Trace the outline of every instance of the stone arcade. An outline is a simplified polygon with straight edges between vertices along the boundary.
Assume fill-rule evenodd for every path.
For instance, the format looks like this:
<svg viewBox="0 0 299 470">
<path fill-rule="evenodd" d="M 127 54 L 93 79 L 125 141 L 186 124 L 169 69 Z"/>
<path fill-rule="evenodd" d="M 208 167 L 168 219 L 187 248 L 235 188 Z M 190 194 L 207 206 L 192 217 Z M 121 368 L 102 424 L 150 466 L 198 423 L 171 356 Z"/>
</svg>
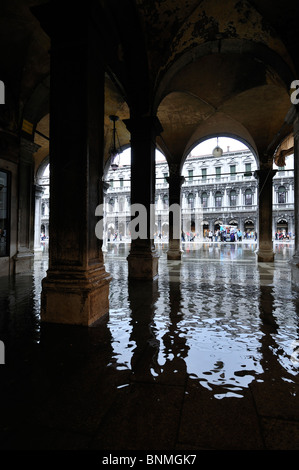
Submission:
<svg viewBox="0 0 299 470">
<path fill-rule="evenodd" d="M 299 78 L 298 0 L 87 0 L 83 2 L 63 2 L 56 0 L 3 0 L 0 4 L 1 56 L 0 79 L 5 87 L 5 103 L 0 104 L 0 287 L 0 340 L 5 346 L 5 364 L 1 366 L 1 449 L 147 449 L 265 449 L 299 449 L 298 372 L 290 361 L 292 341 L 298 341 L 299 236 L 295 237 L 292 247 L 282 247 L 277 260 L 272 237 L 274 164 L 284 168 L 285 156 L 294 155 L 294 233 L 299 235 L 299 106 L 291 101 L 291 84 Z M 103 203 L 107 189 L 104 173 L 111 160 L 112 125 L 110 116 L 117 116 L 118 148 L 131 147 L 130 204 L 143 204 L 149 217 L 151 204 L 155 203 L 155 151 L 159 148 L 167 162 L 168 203 L 179 205 L 184 191 L 183 164 L 194 147 L 205 139 L 226 136 L 242 140 L 256 157 L 256 220 L 259 236 L 256 252 L 225 252 L 222 259 L 211 249 L 199 251 L 198 258 L 182 254 L 180 241 L 173 236 L 174 222 L 170 215 L 167 253 L 158 250 L 147 222 L 147 237 L 133 239 L 127 252 L 105 257 L 101 240 L 95 236 L 96 208 Z M 35 236 L 41 221 L 36 218 L 41 201 L 40 173 L 49 162 L 49 248 L 45 270 L 44 257 L 39 262 Z M 236 364 L 234 370 L 227 368 L 218 339 Z M 248 333 L 245 340 L 236 340 L 237 325 Z M 227 188 L 220 187 L 220 196 L 225 197 Z M 123 358 L 118 348 L 127 348 Z"/>
</svg>

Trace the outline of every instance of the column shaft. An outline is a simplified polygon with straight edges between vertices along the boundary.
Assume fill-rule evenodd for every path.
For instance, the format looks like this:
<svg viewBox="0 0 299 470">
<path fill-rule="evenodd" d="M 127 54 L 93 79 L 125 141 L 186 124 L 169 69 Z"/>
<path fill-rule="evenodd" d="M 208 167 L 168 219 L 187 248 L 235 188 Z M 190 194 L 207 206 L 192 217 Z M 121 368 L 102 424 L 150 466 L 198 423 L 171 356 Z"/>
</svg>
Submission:
<svg viewBox="0 0 299 470">
<path fill-rule="evenodd" d="M 258 208 L 259 212 L 258 225 L 258 247 L 257 254 L 259 262 L 270 262 L 274 261 L 273 243 L 272 236 L 272 183 L 273 177 L 276 173 L 276 169 L 274 171 L 271 167 L 262 169 L 256 171 L 255 175 L 258 179 Z"/>
<path fill-rule="evenodd" d="M 38 150 L 39 146 L 30 141 L 25 139 L 21 139 L 19 166 L 18 171 L 19 175 L 18 180 L 18 233 L 17 252 L 14 258 L 14 270 L 15 274 L 27 272 L 31 272 L 34 253 L 34 212 L 35 206 L 33 185 L 34 181 L 34 165 L 33 154 Z"/>
<path fill-rule="evenodd" d="M 139 227 L 139 230 L 144 233 L 132 240 L 130 253 L 128 257 L 129 278 L 135 279 L 152 280 L 158 276 L 158 255 L 155 249 L 153 237 L 154 229 L 155 182 L 155 161 L 156 137 L 162 130 L 160 123 L 156 117 L 135 117 L 124 121 L 131 134 L 131 205 L 136 204 L 141 204 L 146 212 L 145 221 L 146 227 Z M 132 214 L 133 220 L 136 214 Z"/>
<path fill-rule="evenodd" d="M 64 29 L 68 18 L 62 18 L 60 11 L 51 39 L 50 152 L 50 204 L 49 269 L 43 283 L 41 319 L 46 322 L 50 322 L 89 325 L 108 312 L 109 306 L 108 300 L 110 276 L 105 271 L 101 249 L 102 241 L 95 236 L 95 226 L 98 221 L 95 216 L 96 207 L 103 202 L 103 195 L 100 189 L 100 182 L 103 170 L 104 77 L 104 72 L 98 58 L 99 42 L 97 34 L 88 15 L 88 8 L 81 10 L 79 6 L 74 6 L 70 20 L 70 28 Z M 73 34 L 68 30 L 73 28 Z"/>
<path fill-rule="evenodd" d="M 170 207 L 169 216 L 169 246 L 167 254 L 167 258 L 171 260 L 180 260 L 183 252 L 181 248 L 181 187 L 184 182 L 185 178 L 180 175 L 180 170 L 179 165 L 175 166 L 172 165 L 170 168 L 170 175 L 167 179 L 169 186 L 169 209 Z"/>
<path fill-rule="evenodd" d="M 297 116 L 295 120 L 293 125 L 294 129 L 294 230 L 295 234 L 294 247 L 294 262 L 299 264 L 299 204 L 299 145 L 299 116 Z"/>
</svg>

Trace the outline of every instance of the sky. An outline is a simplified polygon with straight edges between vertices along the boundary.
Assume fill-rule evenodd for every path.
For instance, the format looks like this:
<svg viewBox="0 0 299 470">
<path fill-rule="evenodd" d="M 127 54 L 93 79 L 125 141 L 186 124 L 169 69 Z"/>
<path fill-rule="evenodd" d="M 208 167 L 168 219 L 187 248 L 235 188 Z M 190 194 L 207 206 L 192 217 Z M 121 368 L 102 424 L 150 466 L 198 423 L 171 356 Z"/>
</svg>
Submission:
<svg viewBox="0 0 299 470">
<path fill-rule="evenodd" d="M 248 147 L 241 142 L 235 139 L 224 137 L 218 137 L 218 145 L 226 152 L 228 146 L 231 151 L 234 150 L 246 150 Z M 213 149 L 217 146 L 217 138 L 213 138 L 205 141 L 200 144 L 193 149 L 191 153 L 198 156 L 203 155 L 212 154 Z M 120 164 L 124 165 L 125 164 L 130 164 L 130 149 L 125 149 L 120 156 Z M 161 153 L 158 151 L 159 155 Z"/>
</svg>

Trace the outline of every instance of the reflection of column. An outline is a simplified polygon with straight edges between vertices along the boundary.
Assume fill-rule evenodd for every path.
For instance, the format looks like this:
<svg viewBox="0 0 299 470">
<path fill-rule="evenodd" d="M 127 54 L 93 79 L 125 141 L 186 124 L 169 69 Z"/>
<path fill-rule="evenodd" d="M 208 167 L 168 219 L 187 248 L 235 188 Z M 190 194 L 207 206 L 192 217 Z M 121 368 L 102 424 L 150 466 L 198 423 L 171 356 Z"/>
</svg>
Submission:
<svg viewBox="0 0 299 470">
<path fill-rule="evenodd" d="M 34 251 L 37 252 L 42 251 L 41 244 L 40 233 L 41 235 L 41 202 L 44 189 L 42 186 L 36 185 L 35 186 L 34 190 L 35 194 L 35 209 L 34 230 Z"/>
<path fill-rule="evenodd" d="M 131 135 L 131 204 L 137 204 L 142 205 L 146 212 L 146 239 L 136 238 L 132 240 L 130 253 L 128 257 L 129 278 L 136 279 L 155 279 L 158 275 L 158 255 L 155 249 L 153 234 L 150 229 L 154 227 L 154 210 L 151 212 L 151 206 L 155 208 L 155 159 L 156 137 L 162 130 L 160 123 L 156 117 L 141 117 L 128 119 L 124 121 Z M 145 227 L 139 227 L 139 231 L 143 231 Z M 133 219 L 135 218 L 135 214 L 133 214 Z"/>
<path fill-rule="evenodd" d="M 133 374 L 134 380 L 145 380 L 151 377 L 153 373 L 154 378 L 161 373 L 158 361 L 160 342 L 156 337 L 154 320 L 156 308 L 155 306 L 159 294 L 157 281 L 142 283 L 142 290 L 139 281 L 133 280 L 129 280 L 128 289 L 130 307 L 132 314 L 131 320 L 132 330 L 130 337 L 130 342 L 136 343 L 131 361 L 131 366 Z"/>
<path fill-rule="evenodd" d="M 38 150 L 39 146 L 28 140 L 22 138 L 21 142 L 19 168 L 19 176 L 18 221 L 18 248 L 17 253 L 14 258 L 15 263 L 14 268 L 15 273 L 29 272 L 32 267 L 34 244 L 34 209 L 35 205 L 33 197 L 33 184 L 34 180 L 33 173 L 34 167 L 33 154 Z"/>
<path fill-rule="evenodd" d="M 57 22 L 52 30 L 51 43 L 51 71 L 50 122 L 51 144 L 49 268 L 46 277 L 43 281 L 41 319 L 46 322 L 86 325 L 92 324 L 109 310 L 109 287 L 110 277 L 105 270 L 101 248 L 102 240 L 96 236 L 95 229 L 98 221 L 94 211 L 103 201 L 103 193 L 100 189 L 99 181 L 103 173 L 104 84 L 104 71 L 98 58 L 99 40 L 87 8 L 83 12 L 77 4 L 72 10 L 72 22 L 63 11 L 56 12 Z M 71 29 L 65 27 L 66 21 Z"/>
<path fill-rule="evenodd" d="M 255 176 L 258 180 L 258 200 L 259 216 L 258 239 L 258 249 L 257 254 L 259 262 L 270 262 L 274 261 L 274 257 L 272 235 L 272 181 L 273 177 L 276 173 L 276 170 L 273 170 L 272 167 L 268 167 L 255 171 Z"/>
<path fill-rule="evenodd" d="M 184 322 L 184 316 L 181 310 L 183 298 L 182 299 L 181 287 L 180 283 L 169 282 L 168 284 L 169 302 L 170 311 L 169 316 L 169 323 L 168 330 L 162 338 L 164 346 L 163 354 L 165 358 L 165 364 L 163 367 L 163 372 L 168 379 L 172 376 L 175 377 L 176 384 L 179 376 L 183 383 L 186 378 L 187 369 L 186 360 L 190 348 L 187 343 L 187 338 L 182 333 L 182 325 Z"/>
<path fill-rule="evenodd" d="M 171 164 L 170 167 L 170 175 L 167 179 L 169 186 L 169 208 L 173 205 L 173 210 L 169 210 L 169 246 L 167 254 L 167 258 L 171 260 L 180 260 L 182 252 L 181 247 L 181 187 L 185 180 L 185 178 L 180 175 L 180 169 L 179 165 Z"/>
</svg>

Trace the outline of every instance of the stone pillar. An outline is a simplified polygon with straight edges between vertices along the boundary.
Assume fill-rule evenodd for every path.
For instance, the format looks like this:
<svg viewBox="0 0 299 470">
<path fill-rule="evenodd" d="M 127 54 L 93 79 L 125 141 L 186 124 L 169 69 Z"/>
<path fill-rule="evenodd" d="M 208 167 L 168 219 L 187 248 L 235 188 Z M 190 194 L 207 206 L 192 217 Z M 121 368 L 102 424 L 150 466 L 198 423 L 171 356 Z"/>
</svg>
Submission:
<svg viewBox="0 0 299 470">
<path fill-rule="evenodd" d="M 158 255 L 156 251 L 153 238 L 154 226 L 154 210 L 151 211 L 151 204 L 153 209 L 155 204 L 155 159 L 156 137 L 163 130 L 157 118 L 158 117 L 136 117 L 123 121 L 131 134 L 131 206 L 136 203 L 141 205 L 146 209 L 146 231 L 145 238 L 139 237 L 131 240 L 131 249 L 128 258 L 129 279 L 152 280 L 158 277 Z M 139 227 L 139 230 L 144 230 L 145 227 Z M 136 214 L 132 214 L 133 221 Z"/>
<path fill-rule="evenodd" d="M 299 159 L 299 114 L 297 113 L 293 126 L 294 136 L 294 231 L 295 235 L 294 246 L 294 253 L 292 263 L 299 266 Z"/>
<path fill-rule="evenodd" d="M 34 257 L 34 212 L 35 206 L 33 185 L 34 181 L 34 163 L 33 156 L 40 146 L 26 139 L 22 138 L 20 146 L 20 152 L 18 174 L 18 222 L 17 235 L 18 239 L 17 244 L 17 252 L 14 258 L 14 274 L 29 272 L 31 271 Z"/>
<path fill-rule="evenodd" d="M 167 179 L 169 186 L 169 208 L 173 205 L 174 211 L 170 210 L 169 213 L 169 246 L 167 254 L 167 258 L 170 260 L 180 260 L 183 252 L 181 248 L 181 187 L 185 180 L 184 176 L 180 176 L 180 169 L 179 165 L 171 164 L 170 167 L 170 175 Z"/>
<path fill-rule="evenodd" d="M 257 257 L 259 262 L 274 262 L 274 257 L 272 235 L 272 184 L 272 180 L 277 171 L 271 168 L 273 167 L 266 167 L 255 171 L 255 176 L 258 180 L 258 217 L 257 244 L 258 242 Z"/>
<path fill-rule="evenodd" d="M 42 284 L 41 315 L 42 322 L 73 324 L 89 326 L 109 311 L 109 284 L 111 277 L 106 273 L 103 261 L 102 240 L 95 235 L 95 227 L 99 220 L 95 215 L 96 207 L 103 203 L 103 192 L 100 184 L 103 173 L 104 86 L 104 71 L 99 60 L 100 43 L 89 14 L 88 7 L 83 9 L 75 3 L 69 18 L 62 8 L 58 13 L 51 35 L 50 154 L 50 202 L 49 267 L 47 275 Z"/>
<path fill-rule="evenodd" d="M 34 224 L 34 252 L 42 252 L 40 235 L 41 233 L 41 201 L 44 190 L 43 186 L 38 185 L 34 185 L 35 203 Z"/>
</svg>

